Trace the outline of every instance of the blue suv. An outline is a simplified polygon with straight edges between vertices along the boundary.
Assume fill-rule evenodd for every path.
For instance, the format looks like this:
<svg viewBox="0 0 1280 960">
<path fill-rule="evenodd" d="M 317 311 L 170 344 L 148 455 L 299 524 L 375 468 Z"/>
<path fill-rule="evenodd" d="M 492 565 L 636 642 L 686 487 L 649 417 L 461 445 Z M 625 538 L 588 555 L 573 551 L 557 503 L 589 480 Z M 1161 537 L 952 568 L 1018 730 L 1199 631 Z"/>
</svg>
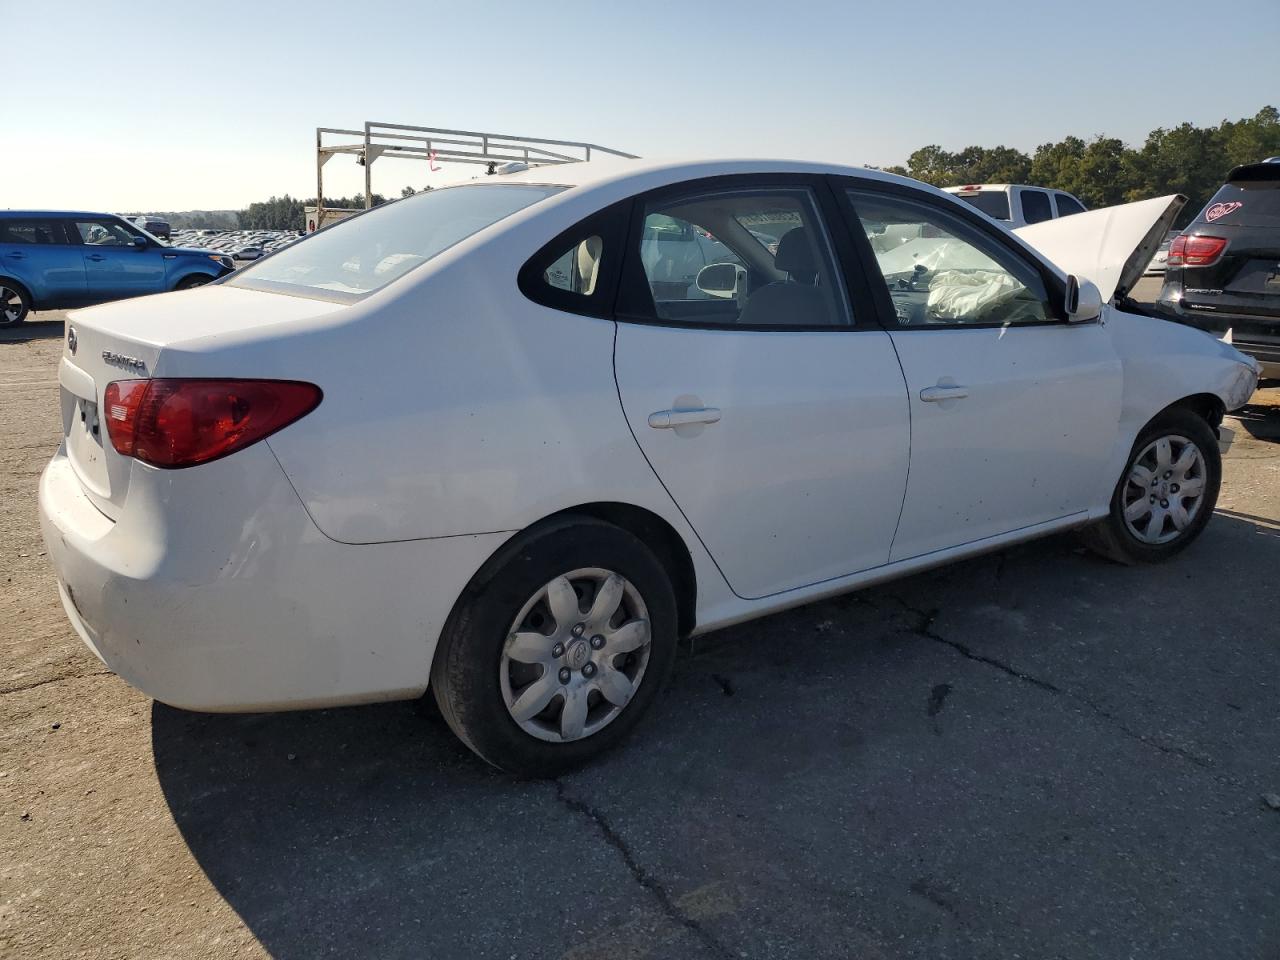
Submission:
<svg viewBox="0 0 1280 960">
<path fill-rule="evenodd" d="M 0 327 L 21 323 L 31 309 L 63 309 L 159 292 L 186 289 L 218 279 L 236 268 L 231 257 L 211 251 L 169 246 L 123 218 L 108 213 L 0 211 Z"/>
</svg>

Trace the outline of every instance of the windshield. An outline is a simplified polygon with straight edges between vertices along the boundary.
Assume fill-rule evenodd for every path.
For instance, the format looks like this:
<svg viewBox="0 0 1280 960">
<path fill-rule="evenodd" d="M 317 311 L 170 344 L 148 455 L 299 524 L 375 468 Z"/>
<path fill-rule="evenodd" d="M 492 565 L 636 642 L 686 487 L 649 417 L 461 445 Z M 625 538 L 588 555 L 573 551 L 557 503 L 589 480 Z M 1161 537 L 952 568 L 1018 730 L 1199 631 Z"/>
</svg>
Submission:
<svg viewBox="0 0 1280 960">
<path fill-rule="evenodd" d="M 965 194 L 955 194 L 994 219 L 1003 220 L 1010 220 L 1010 207 L 1007 193 L 1003 191 L 982 191 L 977 193 Z"/>
<path fill-rule="evenodd" d="M 483 184 L 434 189 L 375 209 L 314 234 L 233 275 L 229 285 L 353 302 L 387 285 L 462 240 L 528 206 L 565 189 L 561 186 L 518 184 Z"/>
</svg>

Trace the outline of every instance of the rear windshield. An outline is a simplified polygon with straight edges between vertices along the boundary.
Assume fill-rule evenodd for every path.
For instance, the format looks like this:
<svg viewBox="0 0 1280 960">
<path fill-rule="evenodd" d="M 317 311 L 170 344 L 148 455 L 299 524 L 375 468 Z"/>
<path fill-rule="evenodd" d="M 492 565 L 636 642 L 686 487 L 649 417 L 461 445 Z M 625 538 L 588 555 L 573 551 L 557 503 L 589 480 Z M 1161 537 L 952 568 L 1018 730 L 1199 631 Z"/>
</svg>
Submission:
<svg viewBox="0 0 1280 960">
<path fill-rule="evenodd" d="M 1225 225 L 1260 226 L 1280 227 L 1280 180 L 1233 182 L 1222 186 L 1206 206 L 1196 217 L 1195 224 L 1210 223 Z"/>
<path fill-rule="evenodd" d="M 994 219 L 1005 220 L 1010 220 L 1010 207 L 1007 193 L 1003 191 L 984 191 L 966 195 L 956 194 L 961 198 Z"/>
<path fill-rule="evenodd" d="M 386 286 L 419 265 L 488 226 L 564 189 L 560 186 L 519 184 L 482 184 L 430 190 L 370 211 L 318 232 L 237 273 L 226 282 L 233 286 L 352 302 Z"/>
</svg>

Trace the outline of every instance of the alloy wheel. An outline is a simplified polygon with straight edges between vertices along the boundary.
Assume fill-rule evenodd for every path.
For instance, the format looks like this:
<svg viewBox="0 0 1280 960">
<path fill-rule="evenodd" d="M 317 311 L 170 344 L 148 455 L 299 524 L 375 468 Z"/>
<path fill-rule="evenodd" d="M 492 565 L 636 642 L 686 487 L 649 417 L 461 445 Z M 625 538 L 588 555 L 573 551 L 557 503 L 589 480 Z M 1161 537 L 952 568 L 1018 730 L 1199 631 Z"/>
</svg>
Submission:
<svg viewBox="0 0 1280 960">
<path fill-rule="evenodd" d="M 21 295 L 13 288 L 0 284 L 0 323 L 9 324 L 17 322 L 22 316 L 24 312 L 24 306 Z"/>
</svg>

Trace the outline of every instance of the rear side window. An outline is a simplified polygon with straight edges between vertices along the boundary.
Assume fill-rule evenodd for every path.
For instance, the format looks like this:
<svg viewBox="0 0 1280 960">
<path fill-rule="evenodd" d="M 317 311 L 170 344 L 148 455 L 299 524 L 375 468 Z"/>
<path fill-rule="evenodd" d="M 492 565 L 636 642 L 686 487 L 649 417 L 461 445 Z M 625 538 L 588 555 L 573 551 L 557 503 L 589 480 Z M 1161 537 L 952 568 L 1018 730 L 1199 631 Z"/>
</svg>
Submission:
<svg viewBox="0 0 1280 960">
<path fill-rule="evenodd" d="M 1228 225 L 1280 227 L 1280 180 L 1233 182 L 1222 186 L 1206 206 L 1197 216 L 1195 222 Z"/>
<path fill-rule="evenodd" d="M 564 189 L 560 186 L 515 183 L 495 184 L 490 183 L 433 189 L 375 209 L 318 232 L 235 274 L 230 285 L 351 302 L 382 288 L 451 247 L 487 227 Z"/>
<path fill-rule="evenodd" d="M 761 187 L 689 188 L 646 197 L 636 214 L 641 218 L 639 234 L 628 251 L 629 273 L 620 312 L 628 319 L 664 323 L 763 329 L 850 327 L 852 321 L 828 235 L 810 187 Z"/>
<path fill-rule="evenodd" d="M 19 220 L 0 220 L 0 243 L 23 244 L 65 244 L 60 223 L 49 220 Z"/>
<path fill-rule="evenodd" d="M 968 194 L 956 194 L 960 198 L 994 219 L 1001 220 L 1010 220 L 1010 210 L 1007 192 L 991 190 Z"/>
<path fill-rule="evenodd" d="M 1056 193 L 1055 198 L 1057 206 L 1058 216 L 1061 217 L 1085 212 L 1084 207 L 1072 197 L 1066 194 L 1060 193 Z"/>
<path fill-rule="evenodd" d="M 1020 193 L 1024 218 L 1028 224 L 1038 223 L 1052 218 L 1049 196 L 1046 192 L 1035 190 L 1024 190 Z"/>
</svg>

